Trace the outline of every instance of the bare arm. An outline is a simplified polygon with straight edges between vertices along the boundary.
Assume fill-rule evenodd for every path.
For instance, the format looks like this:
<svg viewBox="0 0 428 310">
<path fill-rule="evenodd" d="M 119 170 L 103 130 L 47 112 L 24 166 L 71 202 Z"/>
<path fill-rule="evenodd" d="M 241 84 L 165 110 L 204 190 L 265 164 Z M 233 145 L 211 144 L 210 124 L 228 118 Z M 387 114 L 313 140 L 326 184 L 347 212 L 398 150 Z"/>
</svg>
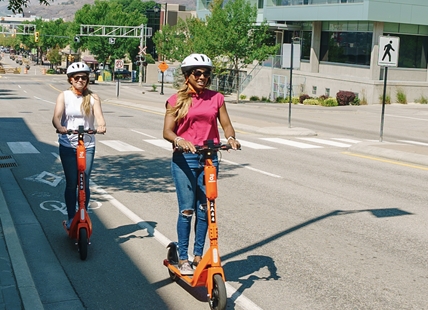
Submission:
<svg viewBox="0 0 428 310">
<path fill-rule="evenodd" d="M 219 111 L 219 117 L 218 115 L 219 120 L 224 132 L 227 143 L 231 145 L 234 150 L 239 149 L 241 145 L 235 137 L 235 131 L 230 120 L 230 118 L 227 111 L 225 102 L 224 102 Z"/>
<path fill-rule="evenodd" d="M 52 123 L 53 125 L 56 129 L 58 133 L 66 134 L 67 132 L 67 128 L 61 125 L 61 119 L 65 110 L 64 95 L 63 91 L 58 95 L 54 109 L 54 115 L 53 113 Z"/>
<path fill-rule="evenodd" d="M 97 126 L 97 133 L 102 134 L 104 134 L 106 131 L 106 123 L 103 114 L 101 105 L 101 101 L 98 95 L 96 94 L 92 94 L 94 101 L 93 109 L 96 122 Z"/>
<path fill-rule="evenodd" d="M 176 126 L 175 118 L 173 115 L 169 114 L 166 111 L 164 121 L 163 135 L 164 139 L 165 139 L 170 142 L 173 143 L 174 147 L 181 147 L 185 152 L 189 151 L 193 153 L 196 152 L 196 149 L 192 143 L 176 135 L 174 131 Z M 171 108 L 171 107 L 167 102 L 167 109 Z"/>
</svg>

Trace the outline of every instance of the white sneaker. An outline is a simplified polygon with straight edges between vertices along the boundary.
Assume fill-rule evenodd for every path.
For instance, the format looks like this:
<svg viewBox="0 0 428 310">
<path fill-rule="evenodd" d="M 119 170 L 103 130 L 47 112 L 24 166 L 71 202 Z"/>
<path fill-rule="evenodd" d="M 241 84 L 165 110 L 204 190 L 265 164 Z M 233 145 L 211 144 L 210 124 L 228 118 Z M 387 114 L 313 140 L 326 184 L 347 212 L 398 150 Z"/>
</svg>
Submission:
<svg viewBox="0 0 428 310">
<path fill-rule="evenodd" d="M 194 273 L 194 271 L 189 262 L 188 263 L 187 261 L 182 264 L 178 266 L 178 268 L 181 274 L 184 275 L 193 275 Z"/>
</svg>

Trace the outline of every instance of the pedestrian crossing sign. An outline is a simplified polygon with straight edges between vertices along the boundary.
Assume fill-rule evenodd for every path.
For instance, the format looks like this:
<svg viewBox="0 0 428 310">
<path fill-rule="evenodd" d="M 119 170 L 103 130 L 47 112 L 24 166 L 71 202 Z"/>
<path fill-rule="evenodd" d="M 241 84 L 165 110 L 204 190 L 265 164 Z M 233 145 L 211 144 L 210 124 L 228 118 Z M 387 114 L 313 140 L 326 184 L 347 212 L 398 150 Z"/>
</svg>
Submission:
<svg viewBox="0 0 428 310">
<path fill-rule="evenodd" d="M 379 36 L 379 44 L 378 65 L 383 66 L 396 67 L 398 66 L 399 44 L 399 37 L 383 36 Z"/>
</svg>

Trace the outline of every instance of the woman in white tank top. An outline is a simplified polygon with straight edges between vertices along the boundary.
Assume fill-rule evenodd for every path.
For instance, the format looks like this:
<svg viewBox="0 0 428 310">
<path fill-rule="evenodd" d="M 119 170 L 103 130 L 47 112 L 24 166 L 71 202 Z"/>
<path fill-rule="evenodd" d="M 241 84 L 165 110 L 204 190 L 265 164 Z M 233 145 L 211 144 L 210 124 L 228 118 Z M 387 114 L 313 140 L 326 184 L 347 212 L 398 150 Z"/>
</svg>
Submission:
<svg viewBox="0 0 428 310">
<path fill-rule="evenodd" d="M 99 96 L 88 89 L 90 68 L 84 62 L 77 62 L 70 65 L 67 70 L 68 81 L 71 85 L 70 89 L 60 93 L 56 101 L 52 123 L 58 133 L 59 149 L 59 153 L 63 167 L 66 183 L 65 194 L 64 194 L 68 215 L 68 220 L 63 223 L 69 228 L 76 211 L 76 203 L 77 199 L 76 192 L 78 181 L 77 177 L 78 173 L 76 155 L 77 139 L 77 134 L 67 134 L 67 130 L 77 130 L 79 126 L 83 125 L 85 130 L 96 129 L 98 134 L 104 134 L 106 131 L 106 125 L 101 106 L 101 102 Z M 86 187 L 86 207 L 88 206 L 90 195 L 89 182 L 95 151 L 95 135 L 85 135 L 86 159 L 85 181 Z"/>
</svg>

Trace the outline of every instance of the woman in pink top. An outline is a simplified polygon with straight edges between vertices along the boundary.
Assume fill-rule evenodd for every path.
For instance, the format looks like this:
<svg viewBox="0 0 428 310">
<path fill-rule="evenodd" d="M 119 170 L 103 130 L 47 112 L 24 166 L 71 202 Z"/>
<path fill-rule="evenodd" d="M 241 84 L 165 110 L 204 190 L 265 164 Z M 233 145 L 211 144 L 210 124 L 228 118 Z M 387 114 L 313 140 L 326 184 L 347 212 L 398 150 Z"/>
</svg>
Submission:
<svg viewBox="0 0 428 310">
<path fill-rule="evenodd" d="M 201 155 L 195 153 L 195 145 L 202 146 L 205 140 L 214 140 L 214 143 L 220 143 L 220 137 L 217 124 L 219 120 L 229 145 L 235 150 L 240 148 L 240 143 L 235 138 L 235 131 L 231 123 L 224 101 L 224 95 L 208 89 L 211 81 L 210 75 L 213 65 L 211 60 L 205 54 L 192 54 L 184 59 L 181 66 L 182 71 L 185 77 L 185 84 L 173 95 L 166 101 L 166 110 L 163 133 L 164 138 L 172 143 L 174 150 L 172 158 L 171 170 L 176 189 L 179 208 L 177 227 L 179 263 L 179 270 L 184 275 L 193 275 L 192 265 L 196 266 L 202 258 L 208 224 L 207 220 L 205 187 L 203 183 L 203 170 L 204 160 Z M 195 241 L 193 250 L 194 260 L 192 264 L 188 262 L 188 248 L 192 217 L 195 212 Z M 213 162 L 218 169 L 218 162 L 216 154 Z"/>
</svg>

